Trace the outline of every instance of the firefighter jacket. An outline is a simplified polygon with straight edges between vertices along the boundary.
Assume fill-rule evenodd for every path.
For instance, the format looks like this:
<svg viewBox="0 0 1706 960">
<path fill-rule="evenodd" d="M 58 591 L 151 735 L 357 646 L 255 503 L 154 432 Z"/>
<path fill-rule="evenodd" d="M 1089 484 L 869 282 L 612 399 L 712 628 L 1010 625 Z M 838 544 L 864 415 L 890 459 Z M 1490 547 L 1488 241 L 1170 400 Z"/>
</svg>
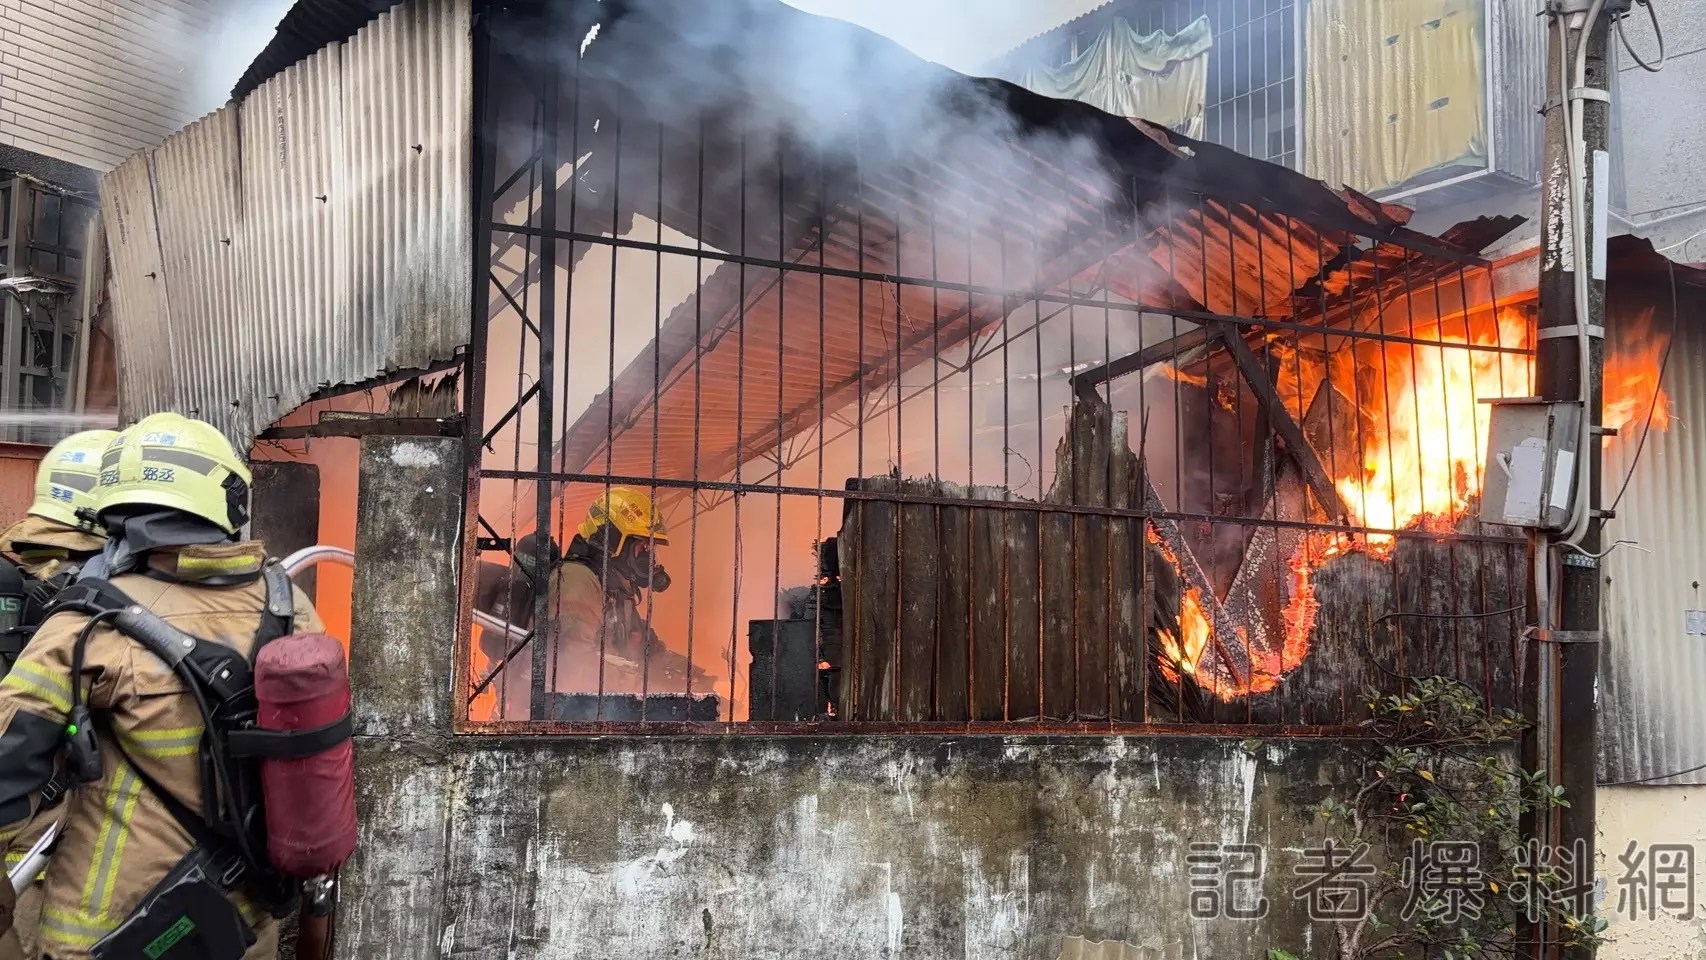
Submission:
<svg viewBox="0 0 1706 960">
<path fill-rule="evenodd" d="M 193 847 L 189 837 L 121 756 L 120 750 L 191 810 L 200 813 L 202 801 L 198 754 L 204 724 L 195 702 L 174 672 L 137 642 L 102 624 L 91 633 L 80 678 L 95 719 L 103 766 L 101 780 L 75 788 L 63 803 L 64 831 L 44 878 L 40 933 L 46 958 L 75 960 L 123 921 L 143 895 Z M 0 837 L 9 843 L 28 827 L 64 739 L 71 694 L 74 639 L 88 619 L 80 613 L 55 614 L 40 628 L 9 675 L 0 682 Z M 111 583 L 172 625 L 203 640 L 223 643 L 250 656 L 265 605 L 266 587 L 259 575 L 265 554 L 258 541 L 157 551 L 149 554 L 147 573 L 116 576 Z M 232 897 L 259 937 L 246 958 L 258 960 L 276 955 L 276 923 L 237 893 Z M 315 611 L 298 589 L 295 594 L 295 631 L 314 632 L 324 629 Z"/>
<path fill-rule="evenodd" d="M 102 550 L 104 538 L 75 527 L 42 517 L 27 515 L 0 535 L 0 550 L 18 557 L 20 569 L 37 580 L 49 580 L 63 573 L 75 571 L 83 558 Z M 11 933 L 0 936 L 0 960 L 9 960 L 9 950 L 17 956 L 33 958 L 41 955 L 37 924 L 40 914 L 41 890 L 37 884 L 28 889 L 20 898 L 19 910 Z M 8 846 L 4 859 L 7 872 L 16 866 L 46 831 L 59 821 L 64 810 L 64 804 L 55 803 L 39 811 Z"/>
<path fill-rule="evenodd" d="M 50 579 L 65 569 L 67 565 L 79 563 L 78 558 L 101 552 L 106 540 L 98 535 L 45 518 L 28 515 L 0 534 L 0 550 L 18 557 L 20 568 L 30 575 L 43 580 Z"/>
<path fill-rule="evenodd" d="M 606 694 L 678 691 L 684 689 L 688 660 L 662 643 L 647 621 L 644 596 L 611 571 L 608 585 L 602 582 L 598 572 L 586 561 L 570 559 L 559 566 L 553 582 L 553 650 L 546 687 L 562 692 L 602 692 Z M 709 678 L 695 670 L 694 688 L 709 691 Z M 600 678 L 601 654 L 604 668 Z"/>
</svg>

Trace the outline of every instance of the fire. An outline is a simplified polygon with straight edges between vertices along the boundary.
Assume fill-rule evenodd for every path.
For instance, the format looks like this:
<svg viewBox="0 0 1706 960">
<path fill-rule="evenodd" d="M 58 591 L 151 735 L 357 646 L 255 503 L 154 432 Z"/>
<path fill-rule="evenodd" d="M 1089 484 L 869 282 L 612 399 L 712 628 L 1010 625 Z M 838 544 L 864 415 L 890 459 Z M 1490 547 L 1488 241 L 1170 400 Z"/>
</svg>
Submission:
<svg viewBox="0 0 1706 960">
<path fill-rule="evenodd" d="M 1418 524 L 1448 526 L 1464 513 L 1480 491 L 1480 470 L 1492 408 L 1479 399 L 1530 394 L 1530 360 L 1521 354 L 1485 352 L 1459 348 L 1391 344 L 1384 347 L 1375 370 L 1381 383 L 1362 402 L 1382 429 L 1362 438 L 1364 459 L 1361 474 L 1337 478 L 1336 486 L 1357 524 L 1377 529 L 1396 530 Z M 1445 342 L 1521 349 L 1528 344 L 1528 324 L 1521 312 L 1506 308 L 1497 315 L 1497 331 L 1487 330 L 1473 339 L 1447 332 L 1439 338 Z M 1370 546 L 1383 553 L 1390 550 L 1394 539 L 1388 534 L 1370 534 Z"/>
<path fill-rule="evenodd" d="M 1471 510 L 1480 494 L 1492 408 L 1481 400 L 1533 394 L 1531 358 L 1520 351 L 1531 347 L 1528 317 L 1517 309 L 1505 308 L 1471 334 L 1446 322 L 1436 334 L 1423 327 L 1415 336 L 1449 344 L 1436 347 L 1391 343 L 1327 365 L 1318 361 L 1306 372 L 1300 358 L 1287 355 L 1278 386 L 1288 408 L 1304 411 L 1307 397 L 1327 382 L 1358 406 L 1362 424 L 1356 438 L 1339 438 L 1360 449 L 1354 468 L 1332 480 L 1354 524 L 1377 531 L 1450 530 Z M 1364 552 L 1377 559 L 1388 559 L 1397 542 L 1392 532 L 1360 534 L 1315 531 L 1304 536 L 1287 563 L 1287 597 L 1276 638 L 1263 628 L 1232 627 L 1249 655 L 1250 676 L 1230 680 L 1201 661 L 1217 634 L 1214 618 L 1225 611 L 1193 585 L 1182 590 L 1178 634 L 1161 630 L 1162 672 L 1172 682 L 1187 674 L 1221 700 L 1270 690 L 1307 656 L 1319 609 L 1311 574 L 1325 563 L 1348 552 Z M 1673 418 L 1670 399 L 1659 385 L 1667 336 L 1652 333 L 1649 310 L 1619 340 L 1634 345 L 1607 356 L 1604 373 L 1605 423 L 1626 438 L 1637 436 L 1650 415 L 1654 429 L 1667 430 Z M 1150 536 L 1176 568 L 1178 561 L 1151 529 Z M 1182 380 L 1189 375 L 1167 368 L 1166 376 Z M 1500 348 L 1511 352 L 1466 349 L 1471 346 Z"/>
<path fill-rule="evenodd" d="M 1649 308 L 1639 315 L 1628 331 L 1617 338 L 1627 346 L 1606 355 L 1603 373 L 1604 425 L 1618 430 L 1621 436 L 1638 436 L 1646 427 L 1650 410 L 1652 430 L 1667 431 L 1673 419 L 1670 397 L 1661 387 L 1661 377 L 1668 335 L 1655 333 L 1652 329 L 1653 310 Z"/>
<path fill-rule="evenodd" d="M 1188 587 L 1182 592 L 1180 604 L 1180 632 L 1183 642 L 1170 631 L 1162 630 L 1159 635 L 1167 661 L 1161 665 L 1167 680 L 1176 682 L 1180 671 L 1188 675 L 1195 674 L 1197 665 L 1212 636 L 1212 627 L 1203 609 L 1200 591 L 1195 587 Z"/>
<path fill-rule="evenodd" d="M 1158 368 L 1161 374 L 1169 380 L 1199 387 L 1206 387 L 1208 382 L 1206 375 L 1186 373 L 1173 363 L 1161 364 Z"/>
</svg>

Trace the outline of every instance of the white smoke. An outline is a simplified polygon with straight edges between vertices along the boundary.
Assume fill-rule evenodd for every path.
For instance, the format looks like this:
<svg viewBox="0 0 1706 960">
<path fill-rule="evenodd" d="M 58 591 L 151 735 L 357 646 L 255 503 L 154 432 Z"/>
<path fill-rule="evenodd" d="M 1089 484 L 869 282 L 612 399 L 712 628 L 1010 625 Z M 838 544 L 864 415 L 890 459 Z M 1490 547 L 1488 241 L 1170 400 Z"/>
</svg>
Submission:
<svg viewBox="0 0 1706 960">
<path fill-rule="evenodd" d="M 293 5 L 295 0 L 225 0 L 217 6 L 216 18 L 208 26 L 199 50 L 186 51 L 185 61 L 190 65 L 193 79 L 188 106 L 191 116 L 202 116 L 223 106 L 229 99 L 231 89 L 273 37 L 278 23 Z"/>
</svg>

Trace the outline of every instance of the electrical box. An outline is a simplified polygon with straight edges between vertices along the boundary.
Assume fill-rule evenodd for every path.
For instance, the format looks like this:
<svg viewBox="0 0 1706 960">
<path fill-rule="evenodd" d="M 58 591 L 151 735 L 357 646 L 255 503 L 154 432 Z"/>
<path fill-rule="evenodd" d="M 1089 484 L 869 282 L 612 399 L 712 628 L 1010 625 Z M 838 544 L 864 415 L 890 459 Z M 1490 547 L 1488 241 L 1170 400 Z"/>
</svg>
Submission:
<svg viewBox="0 0 1706 960">
<path fill-rule="evenodd" d="M 1578 402 L 1556 402 L 1533 398 L 1490 399 L 1491 413 L 1480 518 L 1487 523 L 1552 530 L 1562 529 L 1568 523 L 1574 492 L 1582 407 Z"/>
</svg>

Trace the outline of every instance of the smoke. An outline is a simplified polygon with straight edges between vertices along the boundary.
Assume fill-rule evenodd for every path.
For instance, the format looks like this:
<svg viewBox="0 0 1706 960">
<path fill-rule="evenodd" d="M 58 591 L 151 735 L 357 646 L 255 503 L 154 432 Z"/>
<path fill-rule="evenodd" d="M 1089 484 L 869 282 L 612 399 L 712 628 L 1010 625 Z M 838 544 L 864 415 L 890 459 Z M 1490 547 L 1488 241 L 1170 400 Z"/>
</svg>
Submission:
<svg viewBox="0 0 1706 960">
<path fill-rule="evenodd" d="M 1103 142 L 1014 115 L 1002 85 L 974 81 L 908 53 L 884 37 L 762 0 L 708 4 L 669 0 L 600 3 L 564 3 L 569 21 L 499 36 L 501 47 L 562 66 L 563 123 L 558 136 L 558 227 L 767 258 L 789 255 L 784 217 L 815 224 L 817 214 L 786 209 L 812 203 L 821 182 L 827 217 L 849 224 L 859 208 L 865 269 L 1021 291 L 1037 282 L 1048 251 L 1079 248 L 1086 270 L 1101 260 L 1093 234 L 1120 221 L 1121 190 Z M 1073 294 L 1111 304 L 1108 309 L 1012 299 L 970 345 L 961 338 L 864 393 L 866 412 L 838 399 L 817 429 L 743 463 L 731 476 L 698 478 L 837 490 L 850 477 L 899 472 L 1007 488 L 1040 500 L 1051 484 L 1072 374 L 1176 334 L 1191 325 L 1130 310 L 1131 301 L 1079 280 Z M 750 494 L 735 499 L 667 497 L 671 542 L 659 555 L 675 576 L 674 589 L 651 598 L 651 621 L 667 646 L 692 653 L 726 698 L 744 700 L 747 620 L 775 617 L 778 593 L 810 581 L 813 545 L 840 528 L 841 502 L 832 497 Z M 708 289 L 716 261 L 594 245 L 558 246 L 557 389 L 554 421 L 560 438 L 665 327 L 674 308 Z M 1039 4 L 992 3 L 984 27 L 965 29 L 986 7 L 926 1 L 905 25 L 922 54 L 959 65 L 985 62 L 1031 33 Z M 489 418 L 514 406 L 538 377 L 537 348 L 518 313 L 495 298 L 487 345 Z M 532 87 L 516 82 L 499 102 L 499 167 L 517 169 L 537 145 Z M 967 298 L 915 286 L 869 283 L 869 310 L 942 324 Z M 482 495 L 482 516 L 505 534 L 532 529 L 532 486 L 493 481 Z M 486 459 L 493 469 L 529 469 L 537 453 L 537 404 L 524 403 Z M 826 305 L 793 290 L 782 324 L 813 353 Z M 537 303 L 537 270 L 519 247 L 500 256 L 497 273 L 521 305 Z M 499 200 L 500 220 L 528 219 L 541 195 L 526 179 Z M 799 0 L 808 9 L 856 14 L 868 25 L 900 5 Z M 779 403 L 774 381 L 748 385 L 748 425 Z M 557 529 L 572 532 L 593 485 L 565 492 Z M 893 323 L 863 347 L 871 362 L 893 348 Z M 777 346 L 774 336 L 747 344 L 750 359 Z M 958 37 L 927 51 L 921 38 Z M 1143 406 L 1137 377 L 1124 384 Z M 818 360 L 799 359 L 815 381 Z M 830 421 L 863 423 L 849 433 Z M 644 414 L 630 430 L 651 430 Z"/>
<path fill-rule="evenodd" d="M 966 74 L 979 75 L 994 60 L 1021 43 L 1102 5 L 1106 0 L 1060 0 L 1044 3 L 1033 0 L 786 0 L 792 6 L 806 12 L 854 23 L 893 40 L 919 56 Z"/>
<path fill-rule="evenodd" d="M 228 101 L 231 89 L 253 61 L 272 39 L 277 26 L 295 0 L 227 0 L 217 5 L 218 13 L 202 37 L 197 38 L 192 48 L 184 51 L 183 62 L 190 65 L 191 84 L 187 106 L 190 117 L 199 117 L 218 109 Z"/>
</svg>

